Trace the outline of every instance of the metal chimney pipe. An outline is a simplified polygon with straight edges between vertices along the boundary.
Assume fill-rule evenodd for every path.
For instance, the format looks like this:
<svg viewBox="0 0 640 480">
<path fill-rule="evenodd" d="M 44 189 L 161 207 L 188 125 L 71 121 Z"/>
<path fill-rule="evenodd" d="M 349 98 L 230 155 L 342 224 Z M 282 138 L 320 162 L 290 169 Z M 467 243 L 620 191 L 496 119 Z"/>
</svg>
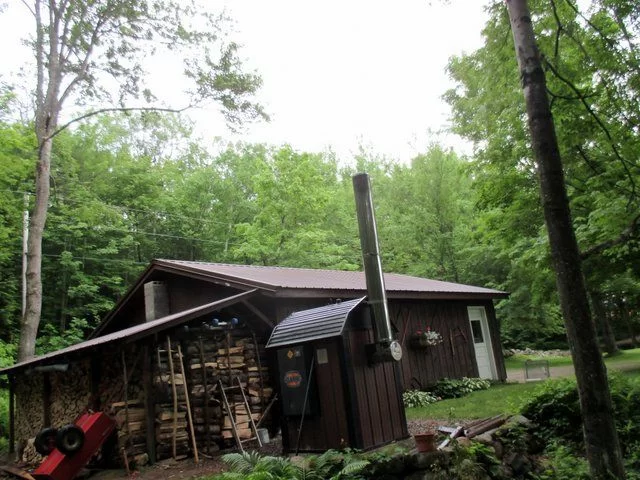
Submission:
<svg viewBox="0 0 640 480">
<path fill-rule="evenodd" d="M 368 302 L 371 307 L 373 314 L 375 338 L 376 343 L 372 350 L 372 359 L 377 362 L 391 359 L 400 360 L 402 353 L 399 343 L 394 340 L 388 310 L 384 280 L 379 250 L 377 230 L 371 193 L 369 174 L 360 173 L 353 176 L 353 182 L 356 207 L 368 297 Z"/>
</svg>

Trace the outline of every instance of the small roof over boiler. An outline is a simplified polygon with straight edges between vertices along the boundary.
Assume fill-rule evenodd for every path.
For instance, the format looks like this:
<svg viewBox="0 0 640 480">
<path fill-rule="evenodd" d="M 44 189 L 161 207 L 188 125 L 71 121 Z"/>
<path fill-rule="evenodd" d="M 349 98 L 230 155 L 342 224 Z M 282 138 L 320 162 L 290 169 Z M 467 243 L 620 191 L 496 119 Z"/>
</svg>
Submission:
<svg viewBox="0 0 640 480">
<path fill-rule="evenodd" d="M 287 317 L 275 327 L 265 348 L 270 348 L 296 344 L 326 338 L 336 337 L 341 335 L 349 315 L 355 308 L 363 302 L 366 297 L 360 298 L 306 310 L 295 312 Z"/>
</svg>

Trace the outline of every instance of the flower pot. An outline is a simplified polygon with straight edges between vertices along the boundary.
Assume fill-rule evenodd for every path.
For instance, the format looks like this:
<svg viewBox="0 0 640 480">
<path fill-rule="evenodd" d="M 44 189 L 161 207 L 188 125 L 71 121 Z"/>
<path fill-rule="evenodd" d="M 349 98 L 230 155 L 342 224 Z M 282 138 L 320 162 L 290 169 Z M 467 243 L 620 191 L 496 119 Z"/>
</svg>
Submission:
<svg viewBox="0 0 640 480">
<path fill-rule="evenodd" d="M 415 442 L 417 451 L 422 453 L 435 451 L 436 449 L 435 441 L 436 433 L 432 432 L 433 433 L 426 433 L 418 434 L 414 435 Z"/>
<path fill-rule="evenodd" d="M 428 344 L 427 339 L 422 336 L 414 336 L 410 338 L 410 346 L 415 349 L 426 349 L 430 347 L 429 342 Z"/>
</svg>

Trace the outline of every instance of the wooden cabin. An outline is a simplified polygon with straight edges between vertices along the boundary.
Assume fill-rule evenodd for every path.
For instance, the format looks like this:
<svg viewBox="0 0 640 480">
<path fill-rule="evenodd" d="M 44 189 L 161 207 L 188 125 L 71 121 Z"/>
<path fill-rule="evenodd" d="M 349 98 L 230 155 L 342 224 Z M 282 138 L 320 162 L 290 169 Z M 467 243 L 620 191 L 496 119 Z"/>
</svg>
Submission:
<svg viewBox="0 0 640 480">
<path fill-rule="evenodd" d="M 147 453 L 152 461 L 174 455 L 173 438 L 178 436 L 179 452 L 193 454 L 194 448 L 209 452 L 232 442 L 226 417 L 221 411 L 214 385 L 228 385 L 238 376 L 252 395 L 250 412 L 239 412 L 240 421 L 262 415 L 280 381 L 276 357 L 263 350 L 276 325 L 294 312 L 358 301 L 355 316 L 366 309 L 366 284 L 363 272 L 236 265 L 155 259 L 85 342 L 14 365 L 0 372 L 10 377 L 10 446 L 23 445 L 45 426 L 68 424 L 86 408 L 110 411 L 118 418 L 118 439 L 132 458 Z M 480 377 L 504 380 L 506 376 L 493 300 L 506 297 L 502 291 L 395 274 L 384 274 L 392 331 L 405 350 L 401 362 L 375 366 L 382 371 L 356 374 L 347 389 L 355 388 L 357 403 L 347 402 L 346 415 L 383 416 L 383 402 L 365 404 L 365 399 L 382 393 L 380 381 L 384 380 L 389 404 L 396 401 L 394 391 L 412 388 L 424 388 L 443 378 Z M 335 361 L 364 365 L 355 347 L 371 341 L 371 331 L 348 317 L 342 334 L 313 343 L 314 352 L 326 349 L 327 367 L 319 367 L 317 381 L 319 409 L 333 398 L 348 398 L 349 393 L 336 384 Z M 347 429 L 331 433 L 340 445 L 367 448 L 407 433 L 404 416 L 385 419 L 386 423 L 363 429 L 363 424 L 353 418 L 345 423 Z M 439 333 L 441 341 L 434 345 L 420 345 L 418 333 L 428 330 Z M 192 420 L 187 419 L 184 402 L 189 398 Z M 177 360 L 169 373 L 169 358 Z M 180 406 L 176 414 L 174 398 Z M 290 436 L 288 446 L 295 447 Z"/>
</svg>

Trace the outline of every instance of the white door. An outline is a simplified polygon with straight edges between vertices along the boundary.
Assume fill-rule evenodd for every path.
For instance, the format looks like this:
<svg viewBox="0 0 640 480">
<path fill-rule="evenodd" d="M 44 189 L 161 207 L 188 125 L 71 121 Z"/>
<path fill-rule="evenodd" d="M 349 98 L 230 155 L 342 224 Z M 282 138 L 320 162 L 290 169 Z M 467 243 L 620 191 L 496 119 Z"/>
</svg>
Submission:
<svg viewBox="0 0 640 480">
<path fill-rule="evenodd" d="M 480 378 L 491 379 L 496 379 L 495 370 L 495 365 L 489 330 L 484 307 L 468 307 L 468 312 L 477 365 Z"/>
</svg>

